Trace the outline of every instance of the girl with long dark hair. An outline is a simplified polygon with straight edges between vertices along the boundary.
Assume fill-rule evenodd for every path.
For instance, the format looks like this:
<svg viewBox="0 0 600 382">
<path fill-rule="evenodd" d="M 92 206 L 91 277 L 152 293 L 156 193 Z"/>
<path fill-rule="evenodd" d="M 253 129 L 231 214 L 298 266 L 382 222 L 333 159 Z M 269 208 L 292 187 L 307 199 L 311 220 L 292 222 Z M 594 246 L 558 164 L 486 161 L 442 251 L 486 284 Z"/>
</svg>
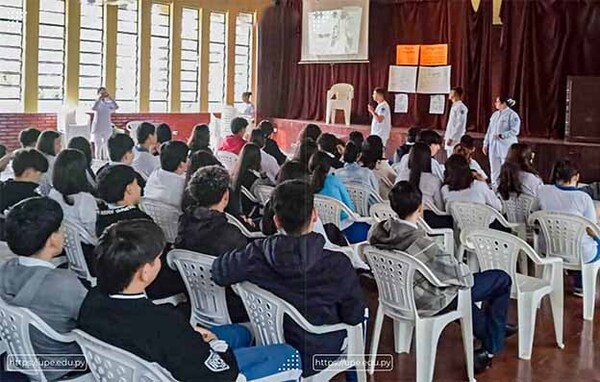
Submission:
<svg viewBox="0 0 600 382">
<path fill-rule="evenodd" d="M 39 136 L 36 147 L 45 156 L 48 161 L 48 171 L 43 176 L 40 182 L 40 192 L 43 196 L 47 196 L 52 186 L 54 163 L 59 152 L 61 151 L 62 147 L 61 135 L 57 132 L 53 130 L 45 130 Z"/>
<path fill-rule="evenodd" d="M 517 143 L 512 145 L 509 151 L 505 162 L 502 167 L 500 174 L 500 179 L 498 187 L 498 192 L 504 200 L 508 200 L 512 194 L 520 195 L 522 193 L 533 196 L 537 196 L 538 190 L 543 184 L 543 182 L 534 168 L 533 163 L 534 154 L 529 146 L 523 143 Z"/>
<path fill-rule="evenodd" d="M 203 150 L 210 151 L 210 130 L 208 125 L 205 124 L 195 125 L 191 135 L 188 140 L 188 145 L 190 149 L 190 153 L 193 153 L 199 150 Z"/>
<path fill-rule="evenodd" d="M 247 190 L 252 191 L 253 185 L 257 182 L 264 184 L 271 184 L 268 179 L 261 171 L 261 156 L 260 149 L 256 144 L 248 143 L 243 148 L 232 172 L 232 187 L 233 203 L 239 203 L 239 215 L 252 218 L 257 216 L 257 205 L 242 194 L 242 187 L 245 187 Z"/>
<path fill-rule="evenodd" d="M 95 189 L 96 183 L 96 177 L 94 172 L 92 168 L 92 150 L 90 142 L 86 138 L 82 137 L 74 137 L 69 141 L 68 146 L 69 149 L 76 149 L 82 152 L 86 159 L 87 163 L 86 176 L 91 186 Z"/>
</svg>

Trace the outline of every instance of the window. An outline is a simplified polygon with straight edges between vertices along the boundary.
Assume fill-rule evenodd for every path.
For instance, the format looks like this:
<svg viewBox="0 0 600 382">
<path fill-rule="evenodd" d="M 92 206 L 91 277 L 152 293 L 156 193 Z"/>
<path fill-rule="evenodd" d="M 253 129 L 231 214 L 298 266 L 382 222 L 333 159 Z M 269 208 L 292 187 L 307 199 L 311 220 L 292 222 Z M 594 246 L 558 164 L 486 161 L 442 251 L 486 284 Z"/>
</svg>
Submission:
<svg viewBox="0 0 600 382">
<path fill-rule="evenodd" d="M 40 1 L 39 28 L 39 49 L 38 84 L 39 88 L 38 97 L 38 111 L 45 112 L 58 112 L 63 105 L 65 70 L 64 64 L 65 60 L 65 0 L 44 0 Z"/>
<path fill-rule="evenodd" d="M 116 88 L 115 100 L 119 103 L 119 111 L 124 112 L 135 112 L 139 111 L 138 102 L 138 14 L 137 1 L 120 4 L 118 8 L 117 33 L 117 49 Z"/>
<path fill-rule="evenodd" d="M 184 8 L 182 16 L 181 61 L 181 112 L 200 112 L 199 85 L 199 58 L 200 54 L 199 35 L 199 11 L 197 10 Z"/>
<path fill-rule="evenodd" d="M 242 107 L 243 105 L 241 97 L 242 93 L 251 91 L 252 85 L 252 38 L 254 18 L 252 13 L 241 13 L 237 15 L 236 22 L 235 55 L 235 75 L 234 79 L 235 107 Z"/>
<path fill-rule="evenodd" d="M 81 103 L 93 103 L 97 98 L 97 89 L 103 85 L 103 6 L 101 2 L 92 3 L 86 2 L 82 2 L 81 8 L 80 39 L 79 88 L 79 98 Z"/>
<path fill-rule="evenodd" d="M 221 105 L 225 103 L 226 89 L 226 40 L 226 15 L 222 13 L 211 12 L 210 17 L 209 54 L 208 103 L 209 112 L 220 111 Z"/>
<path fill-rule="evenodd" d="M 18 112 L 22 111 L 22 79 L 21 75 L 22 71 L 23 49 L 23 7 L 22 0 L 0 0 L 0 112 Z"/>
<path fill-rule="evenodd" d="M 167 112 L 168 108 L 170 67 L 170 9 L 168 5 L 152 4 L 151 29 L 150 77 L 150 112 Z"/>
</svg>

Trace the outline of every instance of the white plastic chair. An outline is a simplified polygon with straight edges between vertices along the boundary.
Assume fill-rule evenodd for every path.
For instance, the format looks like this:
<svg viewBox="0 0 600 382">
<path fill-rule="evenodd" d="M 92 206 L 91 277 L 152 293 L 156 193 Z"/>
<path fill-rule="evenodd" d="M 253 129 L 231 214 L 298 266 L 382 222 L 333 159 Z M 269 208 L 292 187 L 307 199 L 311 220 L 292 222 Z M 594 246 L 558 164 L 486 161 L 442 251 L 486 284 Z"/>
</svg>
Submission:
<svg viewBox="0 0 600 382">
<path fill-rule="evenodd" d="M 330 124 L 333 116 L 333 122 L 335 122 L 335 111 L 343 109 L 346 127 L 350 125 L 352 105 L 352 101 L 354 97 L 354 88 L 352 85 L 344 83 L 339 83 L 332 86 L 327 92 L 326 124 Z"/>
<path fill-rule="evenodd" d="M 131 121 L 126 124 L 126 129 L 129 133 L 130 136 L 133 140 L 136 145 L 138 143 L 137 138 L 137 131 L 138 127 L 145 121 Z"/>
<path fill-rule="evenodd" d="M 224 288 L 215 284 L 211 277 L 211 268 L 215 257 L 195 252 L 178 249 L 173 249 L 167 255 L 167 262 L 170 267 L 179 272 L 184 282 L 190 298 L 191 306 L 191 311 L 190 324 L 194 327 L 199 324 L 203 326 L 208 327 L 219 325 L 231 324 L 231 320 L 229 314 L 226 299 L 226 293 Z"/>
<path fill-rule="evenodd" d="M 471 300 L 471 289 L 459 289 L 457 309 L 446 313 L 430 317 L 421 317 L 417 309 L 414 294 L 414 283 L 415 273 L 418 272 L 436 287 L 448 287 L 443 283 L 419 260 L 403 252 L 397 251 L 384 251 L 371 246 L 366 246 L 365 253 L 377 284 L 379 292 L 379 303 L 373 331 L 373 336 L 370 351 L 370 375 L 374 372 L 375 363 L 384 317 L 388 316 L 394 320 L 394 332 L 395 352 L 400 353 L 409 353 L 414 329 L 416 333 L 416 382 L 428 382 L 433 380 L 435 360 L 438 341 L 443 330 L 451 321 L 460 320 L 469 381 L 475 382 L 473 364 L 473 338 Z"/>
<path fill-rule="evenodd" d="M 286 315 L 305 331 L 314 334 L 323 334 L 346 330 L 347 336 L 347 346 L 339 359 L 324 370 L 308 378 L 301 378 L 307 382 L 316 382 L 329 381 L 332 377 L 345 370 L 344 367 L 352 368 L 352 361 L 356 361 L 357 366 L 363 364 L 364 342 L 362 324 L 352 326 L 341 323 L 337 324 L 316 326 L 308 322 L 298 311 L 294 306 L 273 294 L 249 282 L 243 282 L 233 286 L 234 290 L 240 295 L 250 318 L 253 331 L 256 335 L 257 345 L 269 345 L 286 343 L 283 326 Z M 364 371 L 357 367 L 358 381 L 366 382 L 366 375 Z M 351 362 L 347 363 L 349 356 Z"/>
<path fill-rule="evenodd" d="M 246 226 L 235 217 L 232 215 L 226 212 L 226 216 L 228 223 L 233 225 L 239 229 L 242 234 L 246 237 L 250 239 L 259 239 L 267 237 L 263 234 L 264 233 L 258 231 L 254 232 L 249 230 Z"/>
<path fill-rule="evenodd" d="M 511 223 L 517 224 L 517 226 L 513 228 L 519 237 L 527 241 L 530 232 L 532 233 L 527 223 L 536 199 L 533 196 L 521 193 L 518 197 L 516 193 L 511 193 L 510 197 L 507 201 L 500 197 L 503 207 L 503 211 L 506 216 L 506 220 Z"/>
<path fill-rule="evenodd" d="M 587 228 L 591 229 L 594 235 L 600 236 L 600 227 L 591 221 L 580 216 L 564 213 L 548 211 L 538 211 L 531 214 L 528 221 L 531 226 L 538 224 L 545 238 L 545 251 L 543 251 L 547 257 L 558 257 L 563 259 L 564 269 L 581 271 L 583 288 L 583 320 L 593 320 L 596 292 L 597 275 L 600 268 L 600 261 L 589 263 L 583 263 L 582 245 L 583 239 L 587 234 Z M 541 253 L 538 235 L 534 232 L 534 248 Z"/>
<path fill-rule="evenodd" d="M 358 214 L 363 217 L 369 217 L 369 205 L 375 203 L 380 203 L 384 201 L 380 196 L 377 190 L 374 190 L 364 185 L 356 183 L 345 183 L 346 188 L 354 205 L 357 210 Z"/>
<path fill-rule="evenodd" d="M 93 288 L 96 284 L 96 278 L 91 275 L 85 258 L 81 244 L 84 241 L 90 243 L 96 243 L 97 239 L 91 237 L 87 231 L 75 223 L 64 217 L 62 224 L 65 236 L 64 247 L 66 255 L 69 265 L 69 269 L 73 271 L 79 278 L 87 280 Z"/>
<path fill-rule="evenodd" d="M 83 124 L 72 124 L 68 123 L 65 127 L 65 136 L 64 140 L 67 144 L 72 138 L 77 137 L 83 137 L 89 141 L 91 137 L 91 127 L 89 123 Z"/>
<path fill-rule="evenodd" d="M 241 186 L 240 190 L 242 195 L 248 199 L 251 202 L 258 205 L 261 205 L 261 203 L 259 199 L 249 190 L 246 187 L 242 186 Z"/>
<path fill-rule="evenodd" d="M 233 170 L 238 159 L 237 155 L 233 153 L 221 150 L 216 152 L 216 157 L 221 163 L 229 172 L 233 171 Z"/>
<path fill-rule="evenodd" d="M 542 258 L 522 239 L 511 234 L 490 229 L 476 229 L 461 232 L 461 243 L 466 246 L 477 256 L 481 271 L 497 269 L 502 270 L 511 276 L 512 284 L 511 298 L 517 299 L 519 340 L 518 350 L 519 358 L 527 360 L 531 358 L 534 337 L 537 308 L 543 297 L 548 295 L 551 303 L 556 339 L 559 348 L 564 348 L 563 337 L 563 269 L 562 258 Z M 541 279 L 516 272 L 519 253 L 523 253 L 536 264 L 544 267 L 544 274 Z"/>
<path fill-rule="evenodd" d="M 47 380 L 43 372 L 40 368 L 35 368 L 35 351 L 31 341 L 30 332 L 30 327 L 35 328 L 45 336 L 55 341 L 65 343 L 71 343 L 75 342 L 75 338 L 69 334 L 62 334 L 58 333 L 39 317 L 33 313 L 28 309 L 21 307 L 12 306 L 0 299 L 0 336 L 5 344 L 8 355 L 17 361 L 12 366 L 25 365 L 30 365 L 30 368 L 20 368 L 19 372 L 25 374 L 33 381 L 47 382 Z M 74 379 L 69 379 L 69 381 L 93 381 L 92 375 L 87 374 Z"/>
<path fill-rule="evenodd" d="M 270 200 L 271 195 L 274 190 L 274 187 L 265 185 L 256 185 L 254 188 L 254 193 L 256 197 L 263 206 Z"/>
<path fill-rule="evenodd" d="M 181 211 L 170 205 L 157 200 L 146 198 L 142 198 L 140 202 L 140 209 L 149 215 L 154 221 L 164 232 L 167 242 L 174 243 L 178 232 L 178 223 Z"/>
<path fill-rule="evenodd" d="M 83 351 L 89 367 L 94 377 L 97 381 L 108 382 L 146 382 L 150 381 L 173 382 L 177 381 L 168 371 L 158 364 L 153 362 L 149 362 L 129 352 L 114 346 L 108 344 L 76 328 L 72 334 Z"/>
<path fill-rule="evenodd" d="M 324 224 L 332 223 L 340 229 L 346 228 L 354 222 L 365 222 L 370 224 L 373 221 L 369 218 L 364 218 L 354 212 L 347 206 L 336 199 L 327 196 L 319 195 L 314 195 L 314 207 L 318 212 L 318 214 Z M 345 212 L 348 217 L 344 221 L 346 222 L 342 225 L 341 212 Z M 349 225 L 346 220 L 350 222 Z"/>
<path fill-rule="evenodd" d="M 447 212 L 440 210 L 435 204 L 430 202 L 431 201 L 428 201 L 424 203 L 424 207 L 429 210 L 435 214 L 439 216 L 448 216 L 451 215 Z"/>
</svg>

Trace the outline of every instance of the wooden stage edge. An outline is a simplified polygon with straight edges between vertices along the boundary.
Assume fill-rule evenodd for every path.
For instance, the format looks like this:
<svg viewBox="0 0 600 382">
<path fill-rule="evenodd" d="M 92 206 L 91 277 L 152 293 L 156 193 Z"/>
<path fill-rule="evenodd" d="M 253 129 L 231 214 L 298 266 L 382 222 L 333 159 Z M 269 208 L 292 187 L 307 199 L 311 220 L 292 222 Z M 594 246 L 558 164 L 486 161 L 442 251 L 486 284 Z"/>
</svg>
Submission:
<svg viewBox="0 0 600 382">
<path fill-rule="evenodd" d="M 521 137 L 519 141 L 531 145 L 536 155 L 535 164 L 544 181 L 548 182 L 553 163 L 559 158 L 568 156 L 576 161 L 581 168 L 582 181 L 588 182 L 600 180 L 600 144 L 594 143 L 573 142 L 531 137 Z M 346 141 L 351 131 L 360 131 L 367 137 L 370 133 L 370 125 L 352 125 L 348 126 L 341 124 L 326 124 L 322 121 L 295 120 L 279 118 L 270 118 L 277 128 L 277 132 L 274 137 L 284 151 L 290 151 L 296 142 L 301 131 L 309 123 L 314 123 L 320 126 L 322 131 L 331 133 Z M 390 138 L 388 142 L 386 156 L 391 158 L 395 149 L 404 143 L 408 127 L 393 127 Z M 489 171 L 487 158 L 478 149 L 475 158 L 485 170 Z M 483 133 L 469 132 L 475 139 L 476 143 L 480 148 L 484 137 Z M 441 152 L 438 159 L 443 161 L 445 153 Z M 445 132 L 437 130 L 441 135 Z"/>
</svg>

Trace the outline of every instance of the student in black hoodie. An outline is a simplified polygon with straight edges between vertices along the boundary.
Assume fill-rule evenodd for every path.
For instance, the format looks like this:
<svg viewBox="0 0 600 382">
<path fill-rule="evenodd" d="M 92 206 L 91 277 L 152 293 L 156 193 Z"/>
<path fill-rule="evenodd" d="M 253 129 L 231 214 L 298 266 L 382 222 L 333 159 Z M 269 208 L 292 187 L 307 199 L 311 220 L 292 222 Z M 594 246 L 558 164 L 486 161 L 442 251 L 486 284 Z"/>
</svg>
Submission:
<svg viewBox="0 0 600 382">
<path fill-rule="evenodd" d="M 276 141 L 272 139 L 272 135 L 275 131 L 275 128 L 271 122 L 267 120 L 264 120 L 259 123 L 258 127 L 264 134 L 266 139 L 265 142 L 265 146 L 263 149 L 264 151 L 272 156 L 276 159 L 279 166 L 283 165 L 287 160 L 287 156 L 281 151 Z"/>
<path fill-rule="evenodd" d="M 291 180 L 276 186 L 271 199 L 275 213 L 275 222 L 278 228 L 286 233 L 251 242 L 245 249 L 228 252 L 214 260 L 212 271 L 213 279 L 217 284 L 226 286 L 245 281 L 249 281 L 271 292 L 290 303 L 313 325 L 327 325 L 341 323 L 356 325 L 362 322 L 364 318 L 365 302 L 357 276 L 348 257 L 341 253 L 324 249 L 325 240 L 321 235 L 312 232 L 317 216 L 313 203 L 313 195 L 307 182 L 299 180 Z M 313 367 L 313 356 L 317 354 L 339 354 L 345 337 L 344 331 L 321 335 L 308 334 L 292 321 L 285 321 L 284 332 L 286 342 L 299 350 L 303 361 L 303 377 L 309 377 L 320 370 Z"/>
<path fill-rule="evenodd" d="M 343 162 L 340 160 L 343 150 L 344 145 L 334 134 L 324 133 L 320 135 L 317 141 L 318 146 L 320 150 L 326 153 L 330 158 L 330 164 L 333 169 L 338 169 L 344 166 Z"/>
<path fill-rule="evenodd" d="M 27 198 L 40 195 L 36 191 L 42 176 L 48 169 L 48 161 L 42 153 L 33 148 L 24 148 L 16 151 L 12 162 L 15 178 L 0 183 L 0 213 L 3 213 L 6 209 Z"/>
</svg>

